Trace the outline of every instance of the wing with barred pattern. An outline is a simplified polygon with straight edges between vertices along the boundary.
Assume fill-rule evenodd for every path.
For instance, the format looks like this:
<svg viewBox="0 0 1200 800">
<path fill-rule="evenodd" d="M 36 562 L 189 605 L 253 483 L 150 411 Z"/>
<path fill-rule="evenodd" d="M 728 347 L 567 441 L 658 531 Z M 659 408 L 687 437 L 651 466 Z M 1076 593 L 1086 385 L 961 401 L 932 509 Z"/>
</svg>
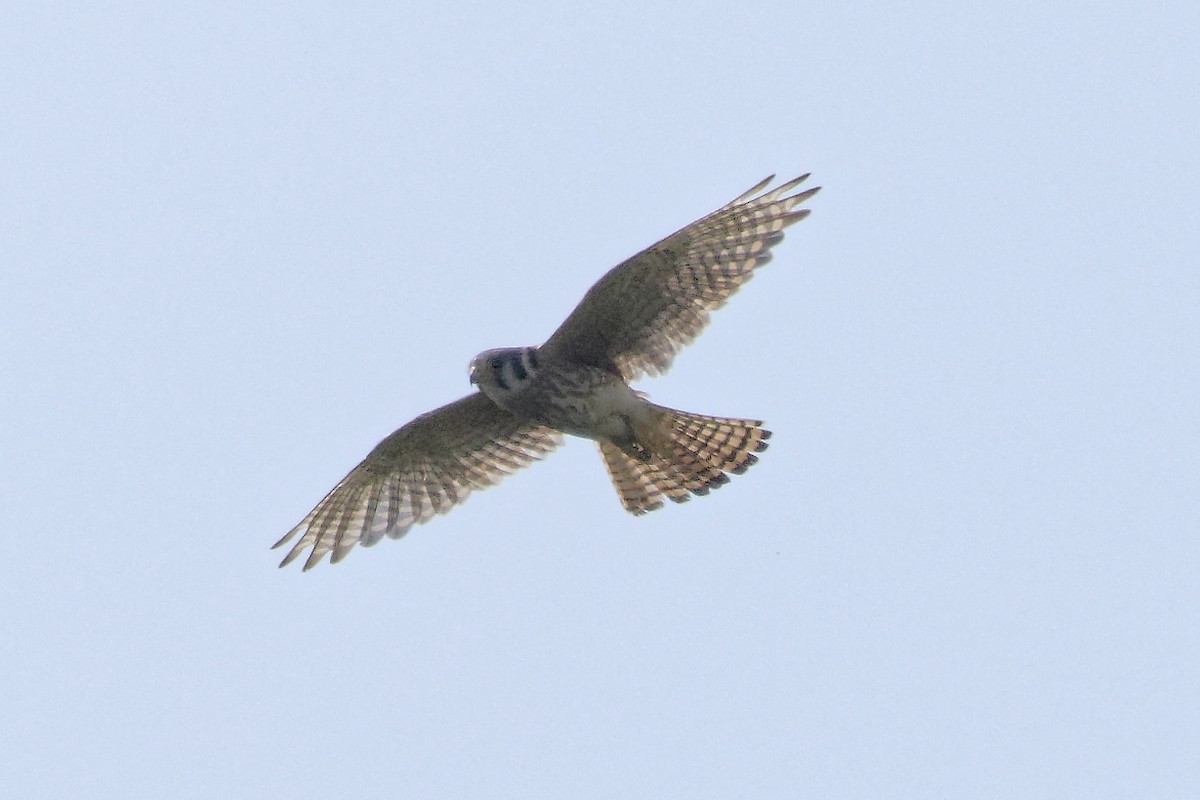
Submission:
<svg viewBox="0 0 1200 800">
<path fill-rule="evenodd" d="M 329 552 L 334 564 L 358 544 L 370 547 L 386 535 L 397 539 L 412 527 L 463 502 L 472 490 L 494 485 L 506 475 L 547 455 L 562 443 L 561 434 L 536 423 L 521 420 L 496 406 L 483 394 L 475 393 L 417 418 L 381 441 L 304 519 L 272 547 L 279 547 L 300 536 L 280 565 L 285 566 L 311 547 L 304 569 L 311 569 Z"/>
<path fill-rule="evenodd" d="M 541 348 L 543 356 L 618 370 L 626 380 L 666 372 L 678 350 L 693 340 L 708 323 L 709 312 L 719 307 L 770 258 L 770 249 L 783 238 L 783 229 L 808 215 L 809 210 L 795 208 L 818 191 L 819 187 L 788 194 L 808 178 L 807 174 L 760 194 L 774 178 L 770 176 L 736 199 L 615 267 L 590 289 L 574 311 Z"/>
</svg>

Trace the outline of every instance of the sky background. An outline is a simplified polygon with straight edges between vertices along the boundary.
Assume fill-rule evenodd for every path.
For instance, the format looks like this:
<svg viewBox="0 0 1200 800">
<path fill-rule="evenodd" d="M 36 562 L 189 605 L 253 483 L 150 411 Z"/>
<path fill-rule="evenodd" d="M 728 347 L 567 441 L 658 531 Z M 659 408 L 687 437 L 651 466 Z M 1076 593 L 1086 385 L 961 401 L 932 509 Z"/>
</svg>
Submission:
<svg viewBox="0 0 1200 800">
<path fill-rule="evenodd" d="M 501 4 L 10 3 L 0 26 L 0 502 L 9 566 L 0 582 L 0 783 L 10 797 L 484 797 L 1193 798 L 1200 795 L 1200 190 L 1200 5 L 1039 2 L 990 4 L 703 3 Z M 764 418 L 776 434 L 760 465 L 711 496 L 636 519 L 623 513 L 593 445 L 580 440 L 409 535 L 304 574 L 268 549 L 385 435 L 418 414 L 468 393 L 467 362 L 486 347 L 540 343 L 607 268 L 775 173 L 809 173 L 823 189 L 765 267 L 662 378 L 638 384 L 658 402 L 703 413 Z"/>
</svg>

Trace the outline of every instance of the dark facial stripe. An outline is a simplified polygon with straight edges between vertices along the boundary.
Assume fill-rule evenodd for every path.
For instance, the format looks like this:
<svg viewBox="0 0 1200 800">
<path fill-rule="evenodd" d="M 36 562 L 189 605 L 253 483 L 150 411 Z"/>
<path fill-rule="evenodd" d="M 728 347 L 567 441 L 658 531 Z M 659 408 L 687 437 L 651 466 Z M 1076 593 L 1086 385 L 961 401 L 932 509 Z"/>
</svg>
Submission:
<svg viewBox="0 0 1200 800">
<path fill-rule="evenodd" d="M 538 354 L 536 348 L 530 348 L 526 351 L 530 368 L 535 370 L 538 369 Z"/>
<path fill-rule="evenodd" d="M 493 371 L 496 383 L 501 389 L 507 391 L 509 388 L 508 384 L 504 376 L 504 371 L 502 365 L 498 365 Z"/>
<path fill-rule="evenodd" d="M 529 376 L 523 364 L 520 353 L 514 353 L 510 361 L 512 365 L 514 375 L 518 382 L 523 382 Z"/>
</svg>

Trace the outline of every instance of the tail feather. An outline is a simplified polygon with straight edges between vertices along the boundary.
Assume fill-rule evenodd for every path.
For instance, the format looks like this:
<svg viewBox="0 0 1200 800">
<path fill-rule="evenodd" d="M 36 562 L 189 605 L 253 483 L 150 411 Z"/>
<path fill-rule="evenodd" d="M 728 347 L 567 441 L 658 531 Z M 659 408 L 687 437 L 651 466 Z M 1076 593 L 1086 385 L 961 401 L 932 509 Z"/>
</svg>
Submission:
<svg viewBox="0 0 1200 800">
<path fill-rule="evenodd" d="M 626 452 L 612 442 L 600 442 L 599 447 L 623 507 L 632 514 L 640 515 L 662 507 L 664 496 L 675 502 L 685 502 L 690 496 L 688 489 L 680 485 L 674 477 L 653 461 Z"/>
<path fill-rule="evenodd" d="M 770 431 L 763 429 L 761 421 L 707 416 L 677 411 L 649 404 L 648 421 L 635 431 L 636 441 L 627 445 L 601 441 L 599 447 L 624 508 L 632 514 L 642 514 L 662 507 L 664 497 L 674 502 L 685 502 L 692 495 L 704 495 L 730 481 L 727 473 L 741 474 L 758 460 L 757 454 L 766 449 Z"/>
</svg>

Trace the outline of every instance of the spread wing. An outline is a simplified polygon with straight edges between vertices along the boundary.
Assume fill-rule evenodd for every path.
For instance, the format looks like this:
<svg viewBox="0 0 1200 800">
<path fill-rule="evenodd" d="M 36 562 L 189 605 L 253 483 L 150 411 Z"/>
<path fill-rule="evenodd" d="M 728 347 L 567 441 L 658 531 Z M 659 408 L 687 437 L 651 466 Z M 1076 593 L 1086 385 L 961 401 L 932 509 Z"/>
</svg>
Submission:
<svg viewBox="0 0 1200 800">
<path fill-rule="evenodd" d="M 280 565 L 285 566 L 311 547 L 304 569 L 311 569 L 330 551 L 332 564 L 342 559 L 357 544 L 372 546 L 385 535 L 398 539 L 415 524 L 427 521 L 436 513 L 444 513 L 465 500 L 472 490 L 492 486 L 506 475 L 541 458 L 561 444 L 561 435 L 554 430 L 520 419 L 497 407 L 483 393 L 475 393 L 416 418 L 380 442 L 304 519 L 272 547 L 279 547 L 300 536 Z"/>
<path fill-rule="evenodd" d="M 783 228 L 809 215 L 807 209 L 792 210 L 817 192 L 819 187 L 793 194 L 788 194 L 809 177 L 804 175 L 759 195 L 775 177 L 770 176 L 739 197 L 615 267 L 589 290 L 582 301 L 540 350 L 548 356 L 609 368 L 615 366 L 626 380 L 666 372 L 678 350 L 693 340 L 707 324 L 710 311 L 719 307 L 753 275 L 753 270 L 771 260 L 770 249 L 783 238 Z"/>
</svg>

